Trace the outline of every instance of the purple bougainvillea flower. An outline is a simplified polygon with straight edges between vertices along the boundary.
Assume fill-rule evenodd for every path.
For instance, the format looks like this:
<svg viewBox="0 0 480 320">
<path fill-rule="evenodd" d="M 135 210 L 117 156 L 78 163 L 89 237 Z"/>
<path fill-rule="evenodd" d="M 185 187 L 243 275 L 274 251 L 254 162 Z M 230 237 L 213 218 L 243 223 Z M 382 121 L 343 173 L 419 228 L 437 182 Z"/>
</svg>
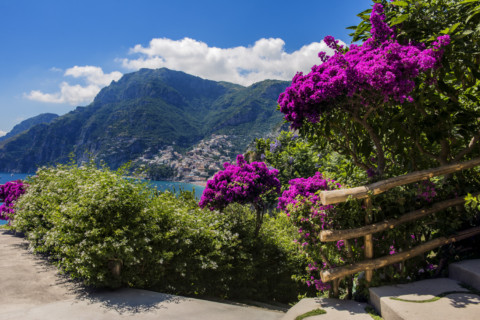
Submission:
<svg viewBox="0 0 480 320">
<path fill-rule="evenodd" d="M 319 54 L 322 64 L 313 66 L 309 74 L 297 73 L 294 77 L 291 84 L 279 97 L 278 101 L 281 112 L 285 114 L 285 119 L 290 122 L 293 129 L 299 129 L 305 121 L 317 123 L 321 114 L 335 108 L 350 108 L 385 101 L 392 100 L 402 103 L 406 101 L 413 102 L 413 98 L 409 95 L 415 86 L 415 79 L 421 74 L 439 67 L 444 47 L 450 43 L 449 35 L 440 36 L 432 43 L 432 47 L 426 49 L 424 44 L 400 44 L 395 38 L 394 31 L 384 22 L 383 6 L 379 4 L 374 4 L 370 19 L 372 26 L 371 32 L 372 36 L 360 46 L 352 44 L 348 50 L 344 50 L 333 37 L 327 36 L 324 40 L 327 46 L 335 50 L 335 54 L 329 58 L 323 51 Z"/>
<path fill-rule="evenodd" d="M 227 163 L 224 164 L 224 170 L 218 172 L 212 179 L 208 181 L 199 203 L 200 208 L 208 207 L 211 210 L 217 209 L 221 210 L 231 203 L 238 203 L 242 204 L 251 203 L 258 207 L 264 207 L 269 201 L 269 196 L 273 195 L 275 199 L 280 192 L 281 185 L 278 179 L 278 170 L 268 168 L 264 162 L 257 162 L 247 163 L 242 155 L 237 155 L 237 165 Z"/>
<path fill-rule="evenodd" d="M 15 212 L 13 205 L 21 195 L 25 193 L 26 185 L 20 180 L 12 181 L 8 182 L 3 185 L 0 185 L 0 202 L 4 202 L 0 207 L 0 220 L 11 220 Z"/>
</svg>

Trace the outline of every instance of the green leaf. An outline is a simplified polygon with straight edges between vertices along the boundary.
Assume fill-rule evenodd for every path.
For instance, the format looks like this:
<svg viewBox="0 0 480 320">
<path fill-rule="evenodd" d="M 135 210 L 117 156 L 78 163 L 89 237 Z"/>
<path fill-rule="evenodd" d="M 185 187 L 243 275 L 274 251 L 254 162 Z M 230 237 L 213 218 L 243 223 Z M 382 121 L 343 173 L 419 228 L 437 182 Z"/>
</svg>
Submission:
<svg viewBox="0 0 480 320">
<path fill-rule="evenodd" d="M 356 15 L 359 17 L 365 16 L 369 15 L 367 16 L 369 17 L 372 11 L 372 9 L 368 9 Z"/>
<path fill-rule="evenodd" d="M 450 27 L 450 32 L 453 33 L 457 28 L 460 24 L 461 23 L 458 23 L 454 24 L 454 25 Z"/>
<path fill-rule="evenodd" d="M 475 31 L 471 30 L 466 30 L 461 33 L 456 35 L 455 39 L 461 39 L 473 33 Z"/>
<path fill-rule="evenodd" d="M 408 5 L 409 4 L 405 1 L 395 1 L 391 3 L 393 5 L 403 7 L 407 7 Z"/>
<path fill-rule="evenodd" d="M 480 13 L 480 10 L 475 10 L 477 11 L 473 11 L 475 12 L 469 16 L 466 20 L 466 24 L 467 23 L 476 15 Z"/>
<path fill-rule="evenodd" d="M 371 14 L 369 13 L 367 14 L 358 14 L 357 16 L 365 20 L 368 20 L 370 18 Z"/>
<path fill-rule="evenodd" d="M 469 68 L 471 72 L 475 78 L 480 79 L 480 73 L 477 68 L 473 67 L 471 67 Z"/>
<path fill-rule="evenodd" d="M 399 24 L 403 22 L 409 18 L 409 16 L 408 14 L 404 14 L 394 18 L 394 19 L 391 20 L 390 26 L 393 26 Z"/>
<path fill-rule="evenodd" d="M 479 100 L 477 96 L 475 95 L 469 94 L 464 95 L 471 100 L 474 101 L 474 102 Z"/>
<path fill-rule="evenodd" d="M 459 5 L 464 4 L 475 2 L 479 2 L 479 0 L 466 0 L 464 1 L 459 3 Z"/>
</svg>

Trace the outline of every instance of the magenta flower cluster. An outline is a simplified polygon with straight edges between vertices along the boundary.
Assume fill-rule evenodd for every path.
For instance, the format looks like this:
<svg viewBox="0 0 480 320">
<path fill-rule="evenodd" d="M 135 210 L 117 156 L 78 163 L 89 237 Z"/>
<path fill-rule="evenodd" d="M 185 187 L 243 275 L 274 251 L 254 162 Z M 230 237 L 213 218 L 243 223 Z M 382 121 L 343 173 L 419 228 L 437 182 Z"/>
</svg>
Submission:
<svg viewBox="0 0 480 320">
<path fill-rule="evenodd" d="M 428 202 L 431 203 L 436 196 L 437 194 L 435 187 L 435 183 L 429 180 L 425 180 L 418 184 L 417 187 L 417 198 Z"/>
<path fill-rule="evenodd" d="M 269 201 L 268 197 L 274 194 L 273 200 L 280 193 L 281 185 L 278 179 L 278 170 L 268 168 L 264 162 L 257 162 L 247 163 L 242 155 L 237 155 L 237 164 L 224 163 L 224 170 L 218 172 L 212 179 L 208 181 L 199 203 L 200 208 L 208 207 L 211 210 L 217 209 L 221 210 L 231 203 L 236 203 L 245 204 L 250 203 L 262 209 Z"/>
<path fill-rule="evenodd" d="M 8 220 L 12 219 L 14 212 L 13 204 L 21 195 L 25 193 L 25 189 L 26 185 L 20 180 L 16 180 L 18 181 L 13 181 L 5 183 L 4 185 L 0 185 L 0 202 L 4 202 L 0 207 L 0 220 Z"/>
<path fill-rule="evenodd" d="M 323 263 L 321 268 L 319 268 L 319 266 L 315 261 L 312 265 L 312 263 L 308 264 L 307 269 L 307 273 L 309 274 L 308 278 L 309 279 L 305 281 L 308 287 L 313 286 L 315 286 L 316 290 L 321 291 L 327 290 L 331 287 L 329 283 L 323 283 L 319 277 L 319 273 L 320 269 L 323 270 L 327 269 L 327 266 L 325 262 Z"/>
<path fill-rule="evenodd" d="M 294 129 L 300 128 L 305 120 L 314 123 L 318 122 L 320 114 L 327 112 L 333 108 L 353 108 L 364 105 L 376 104 L 386 102 L 392 99 L 397 102 L 402 103 L 406 100 L 412 102 L 413 98 L 409 95 L 415 87 L 415 79 L 421 74 L 439 67 L 444 48 L 451 41 L 448 35 L 441 36 L 433 42 L 431 48 L 427 48 L 422 44 L 400 44 L 395 38 L 394 31 L 384 22 L 383 6 L 379 4 L 374 4 L 370 19 L 372 24 L 371 37 L 361 45 L 352 44 L 349 49 L 344 49 L 332 36 L 328 36 L 323 40 L 329 47 L 335 50 L 334 56 L 328 57 L 325 52 L 318 53 L 323 64 L 313 66 L 309 74 L 297 73 L 294 77 L 291 84 L 279 97 L 278 101 L 281 111 Z"/>
<path fill-rule="evenodd" d="M 332 205 L 322 206 L 318 195 L 318 191 L 340 188 L 341 186 L 333 180 L 324 178 L 319 171 L 313 177 L 305 178 L 297 178 L 289 181 L 289 188 L 283 192 L 278 201 L 278 208 L 284 211 L 286 215 L 292 218 L 292 222 L 298 227 L 299 238 L 298 242 L 304 247 L 316 243 L 319 231 L 329 228 L 334 214 Z M 299 208 L 304 204 L 308 204 L 306 212 Z"/>
<path fill-rule="evenodd" d="M 288 205 L 290 204 L 294 205 L 299 202 L 298 197 L 301 196 L 303 200 L 302 201 L 308 200 L 312 205 L 320 204 L 320 200 L 316 191 L 323 190 L 327 190 L 339 188 L 342 186 L 331 179 L 325 179 L 320 172 L 316 172 L 314 176 L 307 178 L 297 178 L 289 181 L 289 188 L 285 190 L 279 199 L 278 208 L 285 211 L 289 217 L 290 215 Z"/>
<path fill-rule="evenodd" d="M 284 211 L 290 217 L 292 222 L 298 229 L 298 236 L 296 241 L 304 251 L 313 257 L 318 253 L 318 248 L 314 245 L 318 245 L 318 235 L 321 230 L 330 228 L 335 214 L 334 207 L 330 205 L 323 206 L 318 195 L 319 191 L 339 188 L 342 186 L 333 180 L 324 178 L 320 172 L 316 172 L 314 176 L 307 178 L 297 178 L 289 181 L 289 188 L 285 190 L 279 199 L 278 208 Z M 317 290 L 321 291 L 329 289 L 329 284 L 322 282 L 318 273 L 319 269 L 327 269 L 326 262 L 321 262 L 322 268 L 315 262 L 309 265 L 307 269 L 308 277 L 305 281 L 308 286 L 314 286 Z M 336 247 L 340 251 L 345 245 L 344 241 L 337 241 Z"/>
</svg>

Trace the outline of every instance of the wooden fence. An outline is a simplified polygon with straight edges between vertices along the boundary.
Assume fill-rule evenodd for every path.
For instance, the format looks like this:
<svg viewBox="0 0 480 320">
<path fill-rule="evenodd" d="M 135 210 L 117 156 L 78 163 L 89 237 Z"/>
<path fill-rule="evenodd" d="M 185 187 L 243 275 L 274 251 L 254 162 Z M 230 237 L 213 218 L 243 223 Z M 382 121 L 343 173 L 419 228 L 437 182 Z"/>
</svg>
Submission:
<svg viewBox="0 0 480 320">
<path fill-rule="evenodd" d="M 415 220 L 453 206 L 463 204 L 466 195 L 436 203 L 431 208 L 418 210 L 405 214 L 397 219 L 392 219 L 372 224 L 370 218 L 372 207 L 371 197 L 396 187 L 428 179 L 437 176 L 449 174 L 480 165 L 480 157 L 466 162 L 448 165 L 432 169 L 414 172 L 401 176 L 388 179 L 364 186 L 354 188 L 325 191 L 321 192 L 320 198 L 323 205 L 345 202 L 349 199 L 364 199 L 365 215 L 365 226 L 360 228 L 345 230 L 324 230 L 320 232 L 320 241 L 325 242 L 351 239 L 360 237 L 364 237 L 364 254 L 365 260 L 357 263 L 321 271 L 320 275 L 323 283 L 333 281 L 334 292 L 338 293 L 339 280 L 348 275 L 354 274 L 364 270 L 367 283 L 371 281 L 374 270 L 391 264 L 404 261 L 440 246 L 480 234 L 480 226 L 459 232 L 449 237 L 440 237 L 399 253 L 374 259 L 373 254 L 373 234 L 379 232 L 392 229 L 401 224 Z"/>
</svg>

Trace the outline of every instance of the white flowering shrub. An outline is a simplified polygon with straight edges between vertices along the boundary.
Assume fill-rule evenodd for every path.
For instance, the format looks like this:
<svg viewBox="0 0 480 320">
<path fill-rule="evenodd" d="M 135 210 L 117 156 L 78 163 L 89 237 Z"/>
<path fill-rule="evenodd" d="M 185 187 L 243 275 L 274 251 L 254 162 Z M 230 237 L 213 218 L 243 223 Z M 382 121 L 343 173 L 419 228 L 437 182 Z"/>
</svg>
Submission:
<svg viewBox="0 0 480 320">
<path fill-rule="evenodd" d="M 107 168 L 97 168 L 93 163 L 81 166 L 71 165 L 61 165 L 39 169 L 36 175 L 28 181 L 29 188 L 16 204 L 16 214 L 11 228 L 24 233 L 35 252 L 47 253 L 59 267 L 74 278 L 82 279 L 85 284 L 101 287 L 116 287 L 125 286 L 153 289 L 163 292 L 186 295 L 205 295 L 226 298 L 243 298 L 289 302 L 294 301 L 300 292 L 300 284 L 293 281 L 291 275 L 300 273 L 305 266 L 292 241 L 296 232 L 286 219 L 266 217 L 261 233 L 255 238 L 255 213 L 248 206 L 231 205 L 222 213 L 199 208 L 192 192 L 182 192 L 178 197 L 171 192 L 158 193 L 139 181 L 124 178 L 126 171 L 112 171 Z"/>
<path fill-rule="evenodd" d="M 49 253 L 56 263 L 75 278 L 81 278 L 88 284 L 113 287 L 123 285 L 135 280 L 137 269 L 142 267 L 142 257 L 149 249 L 149 217 L 146 209 L 154 194 L 140 182 L 123 178 L 121 172 L 114 172 L 105 168 L 97 168 L 93 163 L 78 167 L 61 165 L 55 168 L 42 168 L 37 171 L 37 175 L 30 180 L 27 193 L 17 203 L 18 213 L 13 223 L 13 228 L 24 233 L 36 251 Z"/>
</svg>

